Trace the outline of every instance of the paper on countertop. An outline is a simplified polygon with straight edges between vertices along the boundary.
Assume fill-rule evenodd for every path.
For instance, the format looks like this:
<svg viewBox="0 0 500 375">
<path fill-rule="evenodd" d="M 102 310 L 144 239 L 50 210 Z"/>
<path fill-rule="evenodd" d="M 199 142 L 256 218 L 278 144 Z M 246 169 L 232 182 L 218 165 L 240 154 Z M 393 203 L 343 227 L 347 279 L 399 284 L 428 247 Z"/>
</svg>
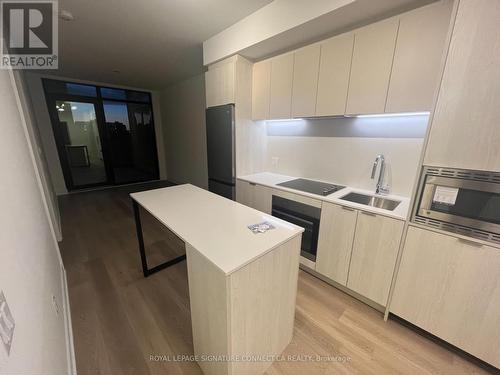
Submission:
<svg viewBox="0 0 500 375">
<path fill-rule="evenodd" d="M 434 193 L 433 202 L 450 205 L 455 205 L 459 190 L 458 188 L 447 187 L 443 186 L 437 186 Z"/>
<path fill-rule="evenodd" d="M 267 231 L 275 228 L 273 225 L 266 221 L 256 224 L 250 225 L 247 227 L 255 234 L 260 233 L 264 233 Z"/>
</svg>

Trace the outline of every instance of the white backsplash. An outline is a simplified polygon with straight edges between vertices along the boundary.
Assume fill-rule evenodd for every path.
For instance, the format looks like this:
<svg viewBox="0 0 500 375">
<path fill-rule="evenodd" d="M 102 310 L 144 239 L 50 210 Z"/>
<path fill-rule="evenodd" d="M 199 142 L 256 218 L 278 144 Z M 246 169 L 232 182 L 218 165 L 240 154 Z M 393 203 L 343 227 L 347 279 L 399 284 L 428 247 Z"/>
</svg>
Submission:
<svg viewBox="0 0 500 375">
<path fill-rule="evenodd" d="M 266 170 L 272 172 L 294 176 L 320 179 L 365 189 L 375 189 L 376 181 L 370 179 L 373 163 L 377 154 L 384 154 L 386 161 L 386 182 L 391 186 L 391 193 L 406 196 L 410 195 L 415 176 L 422 147 L 423 139 L 405 139 L 355 138 L 307 137 L 273 136 L 268 138 L 268 154 Z M 278 163 L 272 163 L 272 157 L 279 158 Z"/>
</svg>

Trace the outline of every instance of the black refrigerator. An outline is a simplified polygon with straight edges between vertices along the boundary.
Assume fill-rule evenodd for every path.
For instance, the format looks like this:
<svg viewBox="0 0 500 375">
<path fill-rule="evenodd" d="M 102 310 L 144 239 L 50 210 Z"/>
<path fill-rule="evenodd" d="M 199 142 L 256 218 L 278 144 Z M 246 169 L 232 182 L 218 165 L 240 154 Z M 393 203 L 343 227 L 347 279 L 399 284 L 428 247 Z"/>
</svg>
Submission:
<svg viewBox="0 0 500 375">
<path fill-rule="evenodd" d="M 207 108 L 206 113 L 207 148 L 208 170 L 208 180 L 209 191 L 233 200 L 235 199 L 235 133 L 234 104 L 225 105 Z"/>
</svg>

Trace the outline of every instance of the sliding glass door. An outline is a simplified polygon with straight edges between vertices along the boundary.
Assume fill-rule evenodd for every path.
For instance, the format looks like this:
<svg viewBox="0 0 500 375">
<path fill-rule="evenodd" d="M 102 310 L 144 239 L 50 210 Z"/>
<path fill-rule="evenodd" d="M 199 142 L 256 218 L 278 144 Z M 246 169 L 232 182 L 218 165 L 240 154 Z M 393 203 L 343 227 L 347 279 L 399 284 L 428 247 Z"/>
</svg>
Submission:
<svg viewBox="0 0 500 375">
<path fill-rule="evenodd" d="M 157 160 L 156 145 L 154 127 L 152 119 L 151 107 L 148 105 L 115 101 L 104 101 L 103 105 L 106 124 L 106 128 L 109 138 L 111 165 L 114 177 L 116 183 L 127 183 L 133 181 L 145 181 L 154 179 L 157 174 Z"/>
<path fill-rule="evenodd" d="M 56 100 L 55 105 L 57 112 L 57 120 L 58 133 L 62 140 L 61 150 L 65 157 L 67 165 L 67 173 L 69 173 L 71 180 L 71 185 L 76 188 L 81 187 L 103 184 L 108 182 L 108 178 L 104 162 L 101 139 L 97 123 L 96 108 L 94 103 L 72 101 Z"/>
<path fill-rule="evenodd" d="M 45 79 L 44 86 L 58 151 L 67 187 L 71 190 L 102 185 L 122 184 L 154 180 L 159 178 L 156 144 L 151 98 L 149 93 L 119 89 L 92 86 Z"/>
</svg>

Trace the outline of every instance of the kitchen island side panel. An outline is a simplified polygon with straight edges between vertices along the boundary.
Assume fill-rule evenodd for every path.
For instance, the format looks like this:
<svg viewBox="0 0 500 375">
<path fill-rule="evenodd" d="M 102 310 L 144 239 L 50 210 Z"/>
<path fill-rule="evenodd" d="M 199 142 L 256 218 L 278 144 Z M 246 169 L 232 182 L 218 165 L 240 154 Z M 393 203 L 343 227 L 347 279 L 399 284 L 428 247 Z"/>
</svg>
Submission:
<svg viewBox="0 0 500 375">
<path fill-rule="evenodd" d="M 290 342 L 292 338 L 294 324 L 300 252 L 301 234 L 299 234 L 242 268 L 230 274 L 229 289 L 230 303 L 229 307 L 230 327 L 230 347 L 232 356 L 238 358 L 244 357 L 245 360 L 234 361 L 231 365 L 231 374 L 248 375 L 263 374 L 272 363 L 272 359 L 281 354 Z M 270 361 L 263 360 L 270 357 Z"/>
<path fill-rule="evenodd" d="M 194 352 L 198 359 L 198 363 L 206 375 L 219 375 L 223 374 L 236 375 L 252 375 L 263 374 L 277 356 L 281 354 L 292 339 L 294 323 L 298 276 L 301 234 L 298 234 L 245 266 L 227 275 L 190 245 L 186 245 Z M 202 360 L 208 356 L 218 356 L 219 360 Z M 224 357 L 229 361 L 220 361 Z"/>
<path fill-rule="evenodd" d="M 186 242 L 186 248 L 191 316 L 193 337 L 194 353 L 198 358 L 198 363 L 205 375 L 225 375 L 230 374 L 230 363 L 223 361 L 204 360 L 204 356 L 229 356 L 229 348 L 228 301 L 227 287 L 228 276 L 190 245 Z"/>
</svg>

